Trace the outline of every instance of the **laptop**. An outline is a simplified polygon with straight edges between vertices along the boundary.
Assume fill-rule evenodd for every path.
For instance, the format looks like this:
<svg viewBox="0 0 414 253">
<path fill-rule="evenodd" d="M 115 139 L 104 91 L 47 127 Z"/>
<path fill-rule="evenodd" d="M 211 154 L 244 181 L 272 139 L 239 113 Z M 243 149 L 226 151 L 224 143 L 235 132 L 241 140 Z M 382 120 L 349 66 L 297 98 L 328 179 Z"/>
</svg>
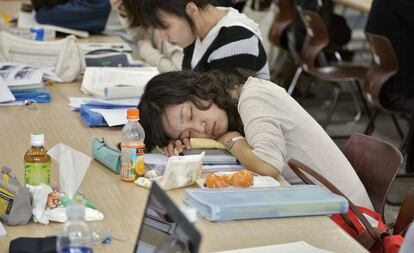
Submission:
<svg viewBox="0 0 414 253">
<path fill-rule="evenodd" d="M 152 185 L 147 201 L 138 236 L 133 253 L 151 253 L 178 252 L 189 253 L 198 252 L 201 239 L 201 235 L 196 229 L 181 212 L 173 202 L 159 186 L 154 182 Z"/>
</svg>

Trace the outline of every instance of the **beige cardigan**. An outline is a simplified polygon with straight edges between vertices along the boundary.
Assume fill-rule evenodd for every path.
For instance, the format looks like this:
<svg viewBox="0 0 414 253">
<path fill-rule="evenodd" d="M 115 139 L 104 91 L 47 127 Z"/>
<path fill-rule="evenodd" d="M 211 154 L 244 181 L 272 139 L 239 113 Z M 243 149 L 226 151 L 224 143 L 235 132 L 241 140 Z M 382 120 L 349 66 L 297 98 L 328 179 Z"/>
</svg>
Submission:
<svg viewBox="0 0 414 253">
<path fill-rule="evenodd" d="M 287 165 L 287 161 L 293 158 L 306 164 L 320 173 L 334 184 L 356 204 L 372 209 L 372 204 L 362 183 L 353 168 L 341 151 L 324 130 L 284 89 L 271 82 L 250 77 L 241 89 L 238 108 L 244 126 L 245 136 L 253 151 L 256 156 L 278 169 L 279 171 L 289 183 L 301 183 L 300 179 L 295 175 Z"/>
</svg>

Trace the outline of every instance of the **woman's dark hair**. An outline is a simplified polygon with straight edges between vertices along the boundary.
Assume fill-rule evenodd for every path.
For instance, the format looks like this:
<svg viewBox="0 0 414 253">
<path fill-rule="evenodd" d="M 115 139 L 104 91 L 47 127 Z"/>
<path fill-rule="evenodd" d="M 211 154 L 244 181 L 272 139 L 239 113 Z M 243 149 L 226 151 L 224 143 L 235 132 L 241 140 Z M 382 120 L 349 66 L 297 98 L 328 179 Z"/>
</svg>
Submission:
<svg viewBox="0 0 414 253">
<path fill-rule="evenodd" d="M 161 28 L 165 29 L 167 27 L 164 23 L 159 17 L 158 12 L 161 10 L 167 13 L 180 17 L 185 18 L 193 28 L 193 23 L 190 17 L 186 12 L 186 5 L 192 1 L 198 8 L 202 9 L 213 2 L 212 0 L 122 0 L 129 19 L 130 26 L 133 27 L 141 26 L 148 27 Z"/>
<path fill-rule="evenodd" d="M 31 0 L 32 5 L 35 10 L 39 9 L 40 8 L 52 8 L 57 5 L 63 4 L 69 1 L 70 0 Z"/>
<path fill-rule="evenodd" d="M 243 134 L 243 126 L 237 108 L 238 98 L 232 97 L 232 91 L 244 84 L 248 77 L 255 74 L 250 71 L 238 69 L 231 73 L 224 73 L 218 70 L 213 70 L 202 73 L 191 71 L 180 71 L 164 73 L 156 76 L 149 81 L 145 88 L 138 107 L 140 111 L 140 121 L 145 131 L 145 145 L 147 150 L 151 150 L 155 146 L 163 147 L 167 145 L 170 140 L 164 132 L 162 124 L 162 117 L 165 111 L 168 107 L 184 103 L 190 101 L 200 110 L 208 110 L 213 102 L 221 109 L 225 110 L 227 114 L 229 124 L 228 131 L 238 131 Z M 203 105 L 201 100 L 212 102 L 207 106 Z"/>
</svg>

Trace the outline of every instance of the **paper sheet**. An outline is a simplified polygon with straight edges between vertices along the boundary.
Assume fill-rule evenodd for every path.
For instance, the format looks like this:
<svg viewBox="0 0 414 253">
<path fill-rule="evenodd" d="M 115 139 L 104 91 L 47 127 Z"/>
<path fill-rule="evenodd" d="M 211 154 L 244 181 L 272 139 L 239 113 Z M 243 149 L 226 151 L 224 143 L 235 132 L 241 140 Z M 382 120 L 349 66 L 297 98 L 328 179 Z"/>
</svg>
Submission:
<svg viewBox="0 0 414 253">
<path fill-rule="evenodd" d="M 121 125 L 125 125 L 127 122 L 127 118 L 126 120 L 128 107 L 124 109 L 92 109 L 90 110 L 99 113 L 103 116 L 109 127 Z"/>
<path fill-rule="evenodd" d="M 4 227 L 0 221 L 0 237 L 7 235 L 7 233 Z"/>
<path fill-rule="evenodd" d="M 148 81 L 159 73 L 156 67 L 123 68 L 101 67 L 87 67 L 85 71 L 81 87 L 81 91 L 101 98 L 105 98 L 104 93 L 105 88 L 116 87 L 121 85 L 126 86 L 131 86 L 135 87 L 139 90 L 137 94 L 142 94 L 144 88 Z"/>
<path fill-rule="evenodd" d="M 70 106 L 72 110 L 79 110 L 81 105 L 88 103 L 96 103 L 109 105 L 124 106 L 137 106 L 139 102 L 139 99 L 135 98 L 116 99 L 112 99 L 108 100 L 91 97 L 69 97 L 69 101 L 68 105 Z"/>
<path fill-rule="evenodd" d="M 0 103 L 6 103 L 15 101 L 15 98 L 6 84 L 2 83 L 0 83 Z"/>
<path fill-rule="evenodd" d="M 273 252 L 282 253 L 331 253 L 333 252 L 329 251 L 323 249 L 317 248 L 309 244 L 304 241 L 300 241 L 296 242 L 283 244 L 280 244 L 265 246 L 250 248 L 234 250 L 215 252 L 216 253 L 248 253 L 252 252 L 259 253 L 275 253 Z"/>
</svg>

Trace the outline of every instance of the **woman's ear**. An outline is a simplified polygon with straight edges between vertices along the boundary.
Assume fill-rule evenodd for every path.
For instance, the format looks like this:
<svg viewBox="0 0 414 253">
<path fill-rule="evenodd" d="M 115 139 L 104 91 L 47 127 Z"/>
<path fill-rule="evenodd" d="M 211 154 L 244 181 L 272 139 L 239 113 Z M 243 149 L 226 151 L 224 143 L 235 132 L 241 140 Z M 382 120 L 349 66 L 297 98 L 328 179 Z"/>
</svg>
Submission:
<svg viewBox="0 0 414 253">
<path fill-rule="evenodd" d="M 190 2 L 186 4 L 186 12 L 189 17 L 192 18 L 199 12 L 199 9 L 197 5 L 193 2 Z"/>
</svg>

